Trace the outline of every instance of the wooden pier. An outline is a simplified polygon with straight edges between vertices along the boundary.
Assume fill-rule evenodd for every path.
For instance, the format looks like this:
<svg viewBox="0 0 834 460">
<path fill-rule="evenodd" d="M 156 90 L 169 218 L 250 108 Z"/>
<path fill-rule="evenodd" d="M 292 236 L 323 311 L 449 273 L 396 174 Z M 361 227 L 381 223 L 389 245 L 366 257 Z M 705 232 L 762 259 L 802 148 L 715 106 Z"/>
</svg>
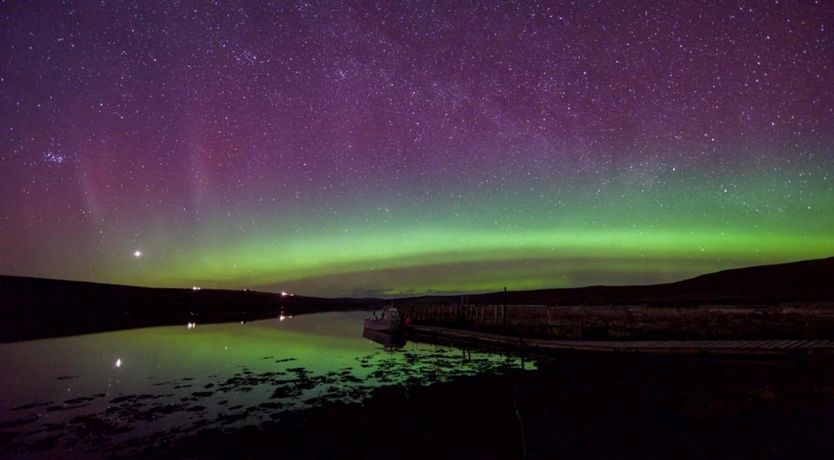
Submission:
<svg viewBox="0 0 834 460">
<path fill-rule="evenodd" d="M 708 340 L 753 342 L 763 338 L 786 340 L 809 340 L 834 338 L 834 302 L 807 303 L 764 305 L 705 305 L 689 307 L 655 307 L 644 305 L 591 306 L 523 305 L 464 305 L 447 304 L 397 305 L 401 317 L 414 326 L 429 326 L 508 336 L 518 336 L 538 339 L 594 341 L 691 341 Z"/>
<path fill-rule="evenodd" d="M 548 350 L 612 352 L 670 353 L 687 354 L 756 355 L 812 354 L 834 354 L 834 340 L 801 340 L 797 339 L 789 340 L 571 340 L 535 339 L 440 327 L 415 325 L 410 327 L 411 331 L 419 335 L 426 335 L 452 341 L 497 345 L 544 351 Z"/>
</svg>

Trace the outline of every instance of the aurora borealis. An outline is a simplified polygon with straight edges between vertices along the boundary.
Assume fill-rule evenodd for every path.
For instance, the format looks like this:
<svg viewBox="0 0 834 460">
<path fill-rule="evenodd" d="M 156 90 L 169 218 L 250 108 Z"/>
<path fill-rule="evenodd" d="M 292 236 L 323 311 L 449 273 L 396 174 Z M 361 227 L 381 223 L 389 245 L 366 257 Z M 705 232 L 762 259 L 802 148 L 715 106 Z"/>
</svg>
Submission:
<svg viewBox="0 0 834 460">
<path fill-rule="evenodd" d="M 723 268 L 834 256 L 834 4 L 826 1 L 789 2 L 281 2 L 216 0 L 212 2 L 5 2 L 0 7 L 0 274 L 160 286 L 284 289 L 311 295 L 395 295 L 671 281 Z"/>
</svg>

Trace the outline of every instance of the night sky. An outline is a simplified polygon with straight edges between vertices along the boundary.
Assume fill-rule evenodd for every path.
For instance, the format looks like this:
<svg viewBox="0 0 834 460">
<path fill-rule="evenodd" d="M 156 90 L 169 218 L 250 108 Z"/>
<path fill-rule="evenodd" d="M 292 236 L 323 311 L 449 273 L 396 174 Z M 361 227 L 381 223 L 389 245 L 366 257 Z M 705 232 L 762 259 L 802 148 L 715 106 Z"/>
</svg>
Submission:
<svg viewBox="0 0 834 460">
<path fill-rule="evenodd" d="M 834 255 L 834 2 L 771 2 L 595 2 L 265 2 L 210 1 L 1 2 L 0 11 L 0 273 L 155 286 L 193 286 L 285 290 L 313 295 L 391 295 L 671 281 L 717 269 Z"/>
</svg>

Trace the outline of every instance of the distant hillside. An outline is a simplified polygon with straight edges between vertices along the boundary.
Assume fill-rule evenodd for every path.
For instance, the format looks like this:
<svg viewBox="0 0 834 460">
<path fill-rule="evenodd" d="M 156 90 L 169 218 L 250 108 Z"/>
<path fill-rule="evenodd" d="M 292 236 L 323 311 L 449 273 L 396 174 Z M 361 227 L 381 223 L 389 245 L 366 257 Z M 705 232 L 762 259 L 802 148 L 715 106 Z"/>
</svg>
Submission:
<svg viewBox="0 0 834 460">
<path fill-rule="evenodd" d="M 388 302 L 378 299 L 331 299 L 237 290 L 151 288 L 9 276 L 0 276 L 0 342 L 166 324 L 180 324 L 190 321 L 205 322 L 234 321 L 273 317 L 281 310 L 294 314 L 331 310 L 366 309 L 377 307 Z M 713 304 L 752 304 L 769 305 L 789 302 L 834 301 L 834 258 L 728 270 L 673 283 L 643 286 L 605 286 L 492 293 L 466 296 L 469 304 L 551 305 L 609 305 L 642 304 L 662 306 L 683 306 Z M 459 303 L 461 296 L 427 296 L 394 300 L 395 304 Z"/>
<path fill-rule="evenodd" d="M 55 313 L 96 309 L 116 310 L 127 313 L 146 313 L 155 311 L 191 313 L 232 312 L 256 312 L 263 309 L 270 310 L 303 306 L 313 309 L 363 307 L 380 301 L 375 299 L 337 298 L 321 298 L 301 296 L 282 296 L 276 293 L 245 290 L 192 289 L 172 288 L 154 288 L 98 283 L 0 275 L 0 313 L 18 312 L 23 310 L 28 313 L 43 312 Z"/>
<path fill-rule="evenodd" d="M 380 304 L 376 299 L 327 299 L 298 296 L 283 296 L 273 293 L 237 290 L 153 288 L 10 276 L 0 276 L 0 342 L 166 324 L 184 324 L 191 321 L 200 322 L 238 321 L 274 317 L 283 309 L 292 314 L 329 310 L 361 309 Z"/>
<path fill-rule="evenodd" d="M 473 304 L 502 304 L 521 305 L 525 304 L 568 305 L 608 305 L 641 304 L 670 306 L 675 305 L 685 306 L 704 304 L 760 304 L 765 305 L 789 302 L 822 301 L 834 301 L 834 257 L 823 259 L 727 270 L 672 283 L 641 286 L 595 286 L 591 287 L 500 292 L 467 296 L 467 302 Z M 460 296 L 425 296 L 398 300 L 402 304 L 439 303 L 460 303 Z"/>
</svg>

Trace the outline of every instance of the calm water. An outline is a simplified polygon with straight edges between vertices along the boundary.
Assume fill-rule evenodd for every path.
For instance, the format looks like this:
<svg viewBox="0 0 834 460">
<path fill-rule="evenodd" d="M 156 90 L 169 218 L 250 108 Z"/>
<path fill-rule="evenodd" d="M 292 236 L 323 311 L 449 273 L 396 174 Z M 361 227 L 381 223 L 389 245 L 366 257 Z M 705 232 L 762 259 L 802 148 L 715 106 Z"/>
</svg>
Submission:
<svg viewBox="0 0 834 460">
<path fill-rule="evenodd" d="M 374 387 L 390 385 L 426 385 L 466 375 L 495 372 L 520 365 L 518 358 L 411 342 L 395 350 L 362 337 L 362 322 L 368 312 L 326 313 L 237 324 L 189 325 L 149 328 L 0 345 L 0 445 L 5 452 L 21 451 L 88 456 L 98 452 L 124 453 L 212 427 L 227 430 L 291 416 L 290 412 L 332 401 L 362 401 Z"/>
</svg>

